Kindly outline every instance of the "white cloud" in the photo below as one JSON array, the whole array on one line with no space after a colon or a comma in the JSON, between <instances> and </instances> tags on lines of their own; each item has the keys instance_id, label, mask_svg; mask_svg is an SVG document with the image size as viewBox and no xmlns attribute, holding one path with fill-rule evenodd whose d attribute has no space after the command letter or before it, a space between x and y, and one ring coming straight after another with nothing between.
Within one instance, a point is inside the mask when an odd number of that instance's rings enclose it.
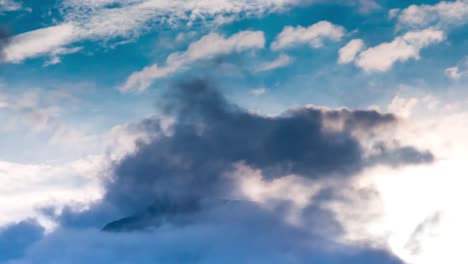
<instances>
[{"instance_id":1,"label":"white cloud","mask_svg":"<svg viewBox=\"0 0 468 264\"><path fill-rule=\"evenodd\" d=\"M361 52L365 47L363 40L359 39L354 39L350 41L344 46L339 50L339 56L338 63L341 64L346 64L351 62L355 59L359 52Z\"/></svg>"},{"instance_id":2,"label":"white cloud","mask_svg":"<svg viewBox=\"0 0 468 264\"><path fill-rule=\"evenodd\" d=\"M457 80L463 77L468 76L468 57L466 57L460 62L456 65L452 67L447 68L444 72L447 77L453 80Z\"/></svg>"},{"instance_id":3,"label":"white cloud","mask_svg":"<svg viewBox=\"0 0 468 264\"><path fill-rule=\"evenodd\" d=\"M66 20L80 25L87 31L89 35L100 38L111 38L117 36L125 37L138 35L143 30L147 29L151 23L155 22L172 26L176 25L200 23L207 24L220 24L229 22L243 16L261 16L270 12L279 12L289 7L300 4L301 1L293 0L272 0L268 1L258 0L227 0L219 1L214 4L210 1L200 0L174 0L170 1L148 0L89 0L85 1L69 0L65 0L62 5L62 12ZM109 8L109 4L119 4L119 7Z\"/></svg>"},{"instance_id":4,"label":"white cloud","mask_svg":"<svg viewBox=\"0 0 468 264\"><path fill-rule=\"evenodd\" d=\"M83 49L81 48L83 47L65 48L61 47L56 49L51 52L50 51L50 56L49 60L45 62L43 66L45 67L61 63L61 56L78 52Z\"/></svg>"},{"instance_id":5,"label":"white cloud","mask_svg":"<svg viewBox=\"0 0 468 264\"><path fill-rule=\"evenodd\" d=\"M291 57L285 54L281 54L274 60L270 62L265 63L256 68L255 72L261 72L273 70L279 68L284 67L294 62L294 58Z\"/></svg>"},{"instance_id":6,"label":"white cloud","mask_svg":"<svg viewBox=\"0 0 468 264\"><path fill-rule=\"evenodd\" d=\"M62 48L62 47L71 43L78 38L77 30L73 24L63 24L55 26L39 29L14 36L8 46L6 46L4 51L5 55L4 59L6 62L17 63L21 62L25 59L47 54L52 53L56 50Z\"/></svg>"},{"instance_id":7,"label":"white cloud","mask_svg":"<svg viewBox=\"0 0 468 264\"><path fill-rule=\"evenodd\" d=\"M328 40L335 41L340 41L344 35L346 31L342 26L336 25L331 23L327 21L321 21L306 28L301 26L294 27L290 26L286 26L281 33L277 36L275 40L271 45L271 49L276 51L293 47L298 45L307 44L314 48L319 48L323 46L324 42Z\"/></svg>"},{"instance_id":8,"label":"white cloud","mask_svg":"<svg viewBox=\"0 0 468 264\"><path fill-rule=\"evenodd\" d=\"M175 39L175 42L178 44L185 43L191 41L196 37L198 33L195 31L191 31L189 32L184 32L178 33Z\"/></svg>"},{"instance_id":9,"label":"white cloud","mask_svg":"<svg viewBox=\"0 0 468 264\"><path fill-rule=\"evenodd\" d=\"M459 79L462 75L458 66L453 66L455 67L450 67L444 70L445 74L448 78L456 80Z\"/></svg>"},{"instance_id":10,"label":"white cloud","mask_svg":"<svg viewBox=\"0 0 468 264\"><path fill-rule=\"evenodd\" d=\"M355 64L367 72L385 72L391 69L396 62L404 62L410 59L419 59L421 50L431 45L439 43L445 40L445 34L441 31L430 28L425 30L409 32L401 36L397 37L391 42L383 43L365 50L355 59Z\"/></svg>"},{"instance_id":11,"label":"white cloud","mask_svg":"<svg viewBox=\"0 0 468 264\"><path fill-rule=\"evenodd\" d=\"M48 54L57 48L66 46L82 40L107 41L115 39L130 39L135 38L157 26L167 26L171 27L182 26L189 28L195 26L211 27L227 23L247 17L260 17L270 13L277 13L286 11L295 6L312 4L316 1L284 0L226 0L218 1L214 5L212 1L202 0L173 0L169 1L153 0L65 0L58 6L63 24L47 27L27 32L15 37L16 41L8 48L11 53L8 57L7 62L18 63L26 59ZM315 37L316 40L310 40L314 47L326 38L334 40L341 37L343 28L329 28L332 32L324 32ZM359 0L361 11L366 12L379 7L373 0ZM19 7L10 0L0 0L4 5L10 9ZM327 30L327 23L321 23L323 30ZM59 58L54 57L51 62L59 63ZM352 1L345 1L344 4L357 4ZM45 43L44 47L37 45L37 43Z\"/></svg>"},{"instance_id":12,"label":"white cloud","mask_svg":"<svg viewBox=\"0 0 468 264\"><path fill-rule=\"evenodd\" d=\"M336 212L337 220L343 225L345 233L341 240L347 243L363 243L389 249L406 263L418 264L459 263L466 263L468 259L463 246L468 230L465 223L468 219L464 203L468 199L465 187L468 183L466 178L468 141L465 136L468 129L468 111L464 99L454 102L443 102L431 96L407 97L399 95L394 98L389 106L389 110L397 110L406 117L400 125L396 138L403 144L410 144L421 149L429 149L436 157L435 163L395 168L378 167L365 170L353 183L353 187L341 189L344 199L334 201L327 206Z\"/></svg>"},{"instance_id":13,"label":"white cloud","mask_svg":"<svg viewBox=\"0 0 468 264\"><path fill-rule=\"evenodd\" d=\"M359 0L360 6L360 12L366 14L371 12L377 10L381 9L381 7L376 1L372 0Z\"/></svg>"},{"instance_id":14,"label":"white cloud","mask_svg":"<svg viewBox=\"0 0 468 264\"><path fill-rule=\"evenodd\" d=\"M399 26L403 26L416 27L439 26L462 25L468 23L468 1L464 0L457 0L455 1L442 1L434 5L412 5L402 10L399 10L397 18ZM394 16L398 12L394 10L392 12Z\"/></svg>"},{"instance_id":15,"label":"white cloud","mask_svg":"<svg viewBox=\"0 0 468 264\"><path fill-rule=\"evenodd\" d=\"M389 105L388 108L389 111L399 116L400 117L409 118L412 114L413 110L415 107L419 102L420 101L416 98L412 97L408 98L397 95L393 99Z\"/></svg>"},{"instance_id":16,"label":"white cloud","mask_svg":"<svg viewBox=\"0 0 468 264\"><path fill-rule=\"evenodd\" d=\"M23 6L19 3L15 1L11 0L0 0L0 12L15 11L20 10L22 7Z\"/></svg>"},{"instance_id":17,"label":"white cloud","mask_svg":"<svg viewBox=\"0 0 468 264\"><path fill-rule=\"evenodd\" d=\"M259 96L264 94L266 93L266 89L264 88L259 88L251 90L250 89L249 94L256 96Z\"/></svg>"},{"instance_id":18,"label":"white cloud","mask_svg":"<svg viewBox=\"0 0 468 264\"><path fill-rule=\"evenodd\" d=\"M230 175L238 185L234 194L238 198L254 202L267 209L274 209L276 203L280 202L289 201L289 208L284 216L286 221L290 224L297 225L301 225L303 216L301 214L302 210L313 202L313 196L319 193L323 188L325 184L322 182L312 180L296 175L289 175L273 180L266 180L261 170L256 170L243 163L234 164L234 170Z\"/></svg>"},{"instance_id":19,"label":"white cloud","mask_svg":"<svg viewBox=\"0 0 468 264\"><path fill-rule=\"evenodd\" d=\"M212 58L221 55L236 52L241 52L252 49L262 49L265 45L265 40L264 33L260 31L242 31L233 35L226 37L216 33L211 33L190 44L187 50L183 52L176 52L171 54L167 57L165 66L160 66L156 64L149 66L138 72L132 73L120 90L124 92L132 90L142 91L148 88L155 79L166 77L184 69L192 63L196 61Z\"/></svg>"}]
</instances>

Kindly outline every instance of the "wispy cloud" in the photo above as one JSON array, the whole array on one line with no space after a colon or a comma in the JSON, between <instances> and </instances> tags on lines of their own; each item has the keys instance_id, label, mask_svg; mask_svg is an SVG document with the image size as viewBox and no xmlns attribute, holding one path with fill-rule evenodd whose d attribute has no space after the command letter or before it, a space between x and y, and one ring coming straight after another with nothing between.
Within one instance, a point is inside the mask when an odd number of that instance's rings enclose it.
<instances>
[{"instance_id":1,"label":"wispy cloud","mask_svg":"<svg viewBox=\"0 0 468 264\"><path fill-rule=\"evenodd\" d=\"M4 51L5 56L4 60L7 62L18 63L28 58L44 55L48 54L60 49L65 46L80 38L79 31L73 24L63 24L55 26L39 29L14 36L6 47Z\"/></svg>"},{"instance_id":2,"label":"wispy cloud","mask_svg":"<svg viewBox=\"0 0 468 264\"><path fill-rule=\"evenodd\" d=\"M243 31L226 37L216 33L211 33L190 44L187 50L183 52L176 52L169 55L164 66L160 66L156 64L146 67L144 69L129 76L126 82L120 89L123 93L133 90L142 91L148 88L155 79L166 77L186 68L191 64L197 61L208 59L221 55L228 54L235 52L242 52L248 50L262 49L265 45L265 39L263 31Z\"/></svg>"},{"instance_id":3,"label":"wispy cloud","mask_svg":"<svg viewBox=\"0 0 468 264\"><path fill-rule=\"evenodd\" d=\"M198 25L205 27L214 26L231 22L242 17L262 16L271 12L280 12L301 3L295 0L276 0L268 1L256 0L252 1L244 0L228 0L219 2L215 4L209 1L199 0L191 0L187 1L179 0L168 1L150 0L133 0L129 1L119 0L90 0L84 1L66 0L61 3L60 10L64 23L24 33L14 37L12 42L6 50L6 61L16 63L21 62L26 59L49 54L60 48L82 40L111 40L117 38L135 38L155 26L171 27L182 26L190 27Z\"/></svg>"},{"instance_id":4,"label":"wispy cloud","mask_svg":"<svg viewBox=\"0 0 468 264\"><path fill-rule=\"evenodd\" d=\"M294 62L295 59L285 54L280 54L275 60L262 64L255 69L256 72L261 72L270 71L275 69L284 67Z\"/></svg>"}]
</instances>

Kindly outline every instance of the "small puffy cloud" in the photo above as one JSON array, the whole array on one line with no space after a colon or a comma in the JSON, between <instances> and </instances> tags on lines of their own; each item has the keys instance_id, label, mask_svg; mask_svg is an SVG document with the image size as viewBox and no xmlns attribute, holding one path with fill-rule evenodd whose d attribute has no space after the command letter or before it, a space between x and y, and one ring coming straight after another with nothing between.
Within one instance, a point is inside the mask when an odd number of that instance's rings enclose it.
<instances>
[{"instance_id":1,"label":"small puffy cloud","mask_svg":"<svg viewBox=\"0 0 468 264\"><path fill-rule=\"evenodd\" d=\"M22 7L23 6L19 3L15 1L11 0L0 0L0 15L1 13L1 12L16 11L21 9Z\"/></svg>"},{"instance_id":2,"label":"small puffy cloud","mask_svg":"<svg viewBox=\"0 0 468 264\"><path fill-rule=\"evenodd\" d=\"M146 67L142 70L134 73L129 76L126 82L120 89L123 93L133 90L142 91L148 88L154 80L169 76L185 68L196 61L208 59L218 56L232 53L255 49L262 49L265 45L265 39L263 31L242 31L227 37L215 33L211 33L190 44L187 50L183 52L176 52L169 55L166 60L166 65L160 66L156 64Z\"/></svg>"},{"instance_id":3,"label":"small puffy cloud","mask_svg":"<svg viewBox=\"0 0 468 264\"><path fill-rule=\"evenodd\" d=\"M429 5L425 4L419 5L413 5L401 10L394 9L390 12L391 17L397 17L398 23L400 26L404 26L420 28L437 25L439 26L462 25L468 23L468 1L464 0L458 0L454 1L442 1L434 5Z\"/></svg>"},{"instance_id":4,"label":"small puffy cloud","mask_svg":"<svg viewBox=\"0 0 468 264\"><path fill-rule=\"evenodd\" d=\"M346 31L342 26L333 24L327 21L321 21L308 27L296 26L298 27L286 26L280 34L279 34L271 45L271 49L275 51L289 48L300 45L307 44L314 48L319 48L323 46L324 42L328 40L335 41L339 41L344 35Z\"/></svg>"},{"instance_id":5,"label":"small puffy cloud","mask_svg":"<svg viewBox=\"0 0 468 264\"><path fill-rule=\"evenodd\" d=\"M410 59L419 59L421 50L431 45L439 43L445 40L445 35L443 31L430 28L425 30L409 32L402 36L396 37L393 41L380 44L362 51L359 56L355 60L355 64L366 72L385 72L391 69L396 62L404 62Z\"/></svg>"},{"instance_id":6,"label":"small puffy cloud","mask_svg":"<svg viewBox=\"0 0 468 264\"><path fill-rule=\"evenodd\" d=\"M468 57L466 57L460 62L456 65L452 67L447 68L444 72L446 76L450 79L455 80L457 80L463 77L468 76Z\"/></svg>"},{"instance_id":7,"label":"small puffy cloud","mask_svg":"<svg viewBox=\"0 0 468 264\"><path fill-rule=\"evenodd\" d=\"M456 80L459 79L462 75L458 66L453 66L455 67L450 67L446 69L445 70L444 72L445 74L448 78Z\"/></svg>"},{"instance_id":8,"label":"small puffy cloud","mask_svg":"<svg viewBox=\"0 0 468 264\"><path fill-rule=\"evenodd\" d=\"M256 96L259 96L264 94L266 93L266 89L264 88L259 88L251 90L250 89L249 94Z\"/></svg>"},{"instance_id":9,"label":"small puffy cloud","mask_svg":"<svg viewBox=\"0 0 468 264\"><path fill-rule=\"evenodd\" d=\"M263 64L256 68L255 72L261 72L270 71L275 69L284 67L294 62L294 58L291 57L285 54L281 54L274 60Z\"/></svg>"},{"instance_id":10,"label":"small puffy cloud","mask_svg":"<svg viewBox=\"0 0 468 264\"><path fill-rule=\"evenodd\" d=\"M339 56L338 63L341 64L346 64L351 62L355 59L359 52L361 52L365 47L363 40L359 39L354 39L350 41L344 46L339 50Z\"/></svg>"},{"instance_id":11,"label":"small puffy cloud","mask_svg":"<svg viewBox=\"0 0 468 264\"><path fill-rule=\"evenodd\" d=\"M359 0L360 7L359 10L362 13L366 14L371 12L377 10L381 9L381 7L376 1L372 0Z\"/></svg>"}]
</instances>

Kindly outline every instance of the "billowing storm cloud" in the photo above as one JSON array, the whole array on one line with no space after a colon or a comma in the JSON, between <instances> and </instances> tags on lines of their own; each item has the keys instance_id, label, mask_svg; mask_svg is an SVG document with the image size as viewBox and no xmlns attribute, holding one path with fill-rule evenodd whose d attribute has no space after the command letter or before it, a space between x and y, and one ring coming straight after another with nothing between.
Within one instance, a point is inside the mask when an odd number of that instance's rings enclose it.
<instances>
[{"instance_id":1,"label":"billowing storm cloud","mask_svg":"<svg viewBox=\"0 0 468 264\"><path fill-rule=\"evenodd\" d=\"M26 251L26 256L19 263L32 263L35 258L44 263L67 262L77 258L79 263L96 261L118 263L134 262L147 263L157 259L167 263L232 263L240 263L304 263L305 259L327 260L331 263L341 263L339 258L355 259L361 263L372 263L373 259L382 263L399 263L397 259L384 251L340 245L334 238L342 232L339 222L335 220L333 212L324 209L321 204L339 193L339 189L325 189L314 196L314 201L302 209L301 216L307 226L291 224L286 220L290 205L287 201L281 202L268 210L248 198L236 196L239 187L236 170L239 165L260 171L265 181L273 181L292 175L313 182L336 180L344 184L363 169L377 165L396 166L433 161L432 153L378 139L369 149L360 142L360 137L377 138L379 131L392 129L398 125L398 120L394 115L365 110L327 109L309 107L293 109L277 116L265 116L250 112L228 101L216 87L208 81L196 79L178 83L170 87L162 98L160 108L165 117L173 119L172 126L163 128L163 118L148 118L139 123L137 127L154 136L148 141L139 143L135 151L114 164L111 169L111 177L105 184L106 192L102 199L85 211L77 211L70 208L55 216L63 226ZM55 251L59 243L66 253ZM244 241L251 241L252 245L247 246Z\"/></svg>"},{"instance_id":2,"label":"billowing storm cloud","mask_svg":"<svg viewBox=\"0 0 468 264\"><path fill-rule=\"evenodd\" d=\"M117 217L128 217L106 226L105 230L122 229L143 229L154 224L159 225L163 216L169 219L195 213L202 209L232 198L235 180L227 176L238 162L262 171L264 176L269 180L294 174L308 179L339 178L346 180L367 167L382 164L393 166L411 163L431 162L433 158L431 153L418 150L409 146L388 147L385 142L378 141L373 147L374 153L367 154L354 133L360 131L375 131L396 126L398 122L395 116L374 111L352 110L327 110L315 108L294 109L276 117L268 117L249 112L231 103L214 87L207 81L197 79L174 84L165 94L161 108L166 115L176 117L169 133L162 133L161 119L146 119L140 124L141 128L158 135L152 142L140 144L139 149L114 166L112 179L106 185L106 193L102 201L89 211L78 215L65 213L63 221L72 225L88 223L87 218L94 224ZM331 130L325 126L339 127Z\"/></svg>"}]
</instances>

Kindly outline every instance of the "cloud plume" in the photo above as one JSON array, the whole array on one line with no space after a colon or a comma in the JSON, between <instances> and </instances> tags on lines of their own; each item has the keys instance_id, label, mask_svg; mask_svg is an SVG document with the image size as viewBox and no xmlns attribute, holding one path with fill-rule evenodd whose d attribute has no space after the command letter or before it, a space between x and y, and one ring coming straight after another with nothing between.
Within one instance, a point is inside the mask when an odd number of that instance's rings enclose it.
<instances>
[{"instance_id":1,"label":"cloud plume","mask_svg":"<svg viewBox=\"0 0 468 264\"><path fill-rule=\"evenodd\" d=\"M329 180L345 182L364 169L378 164L392 166L433 161L432 155L409 146L396 147L380 141L374 153L367 153L359 139L362 132L378 133L381 129L391 129L399 123L395 116L367 110L329 109L306 107L291 110L278 116L270 117L254 114L228 101L214 85L204 80L198 79L179 83L167 91L161 100L160 108L166 116L172 116L175 120L171 127L163 132L161 118L150 118L141 122L141 129L158 135L138 144L137 150L115 164L111 172L113 176L105 185L106 193L102 200L83 211L64 210L58 217L63 227L29 248L23 257L11 263L52 263L76 260L80 262L149 263L156 261L167 263L306 263L312 261L342 264L344 259L351 262L397 264L402 262L385 251L340 244L335 238L342 231L332 212L320 207L320 202L329 199L337 190L323 190L313 197L315 203L304 200L300 217L305 219L306 225L292 224L286 219L292 200L280 202L266 208L257 201L238 196L239 178L246 177L253 171L268 188L268 197L280 197L281 186L294 190L294 183L317 182ZM56 251L57 243L66 249L63 254ZM251 246L243 246L245 241L251 241Z\"/></svg>"},{"instance_id":2,"label":"cloud plume","mask_svg":"<svg viewBox=\"0 0 468 264\"><path fill-rule=\"evenodd\" d=\"M89 211L78 215L65 214L64 221L71 225L78 223L115 220L114 218L130 216L122 222L132 225L141 220L140 216L145 218L142 228L150 227L153 220L157 223L161 222L158 214L174 216L182 215L185 210L190 214L195 212L194 208L202 207L215 201L229 199L234 189L232 179L226 176L234 167L237 162L243 162L250 167L261 170L269 180L293 174L312 179L335 178L347 179L366 167L381 164L392 166L408 163L430 162L433 158L430 153L419 151L409 146L391 147L383 142L374 145L375 153L369 156L354 133L360 131L371 131L396 125L397 121L396 116L370 111L341 109L337 110L329 110L314 108L305 108L295 109L276 117L266 117L251 113L227 101L225 97L207 81L196 80L175 85L166 94L161 109L166 115L175 117L176 121L171 128L171 134L159 137L147 144L140 144L139 149L116 165L113 172L114 176L107 186L107 192L102 202ZM148 119L143 122L145 127L157 134L161 131L160 119Z\"/></svg>"}]
</instances>

